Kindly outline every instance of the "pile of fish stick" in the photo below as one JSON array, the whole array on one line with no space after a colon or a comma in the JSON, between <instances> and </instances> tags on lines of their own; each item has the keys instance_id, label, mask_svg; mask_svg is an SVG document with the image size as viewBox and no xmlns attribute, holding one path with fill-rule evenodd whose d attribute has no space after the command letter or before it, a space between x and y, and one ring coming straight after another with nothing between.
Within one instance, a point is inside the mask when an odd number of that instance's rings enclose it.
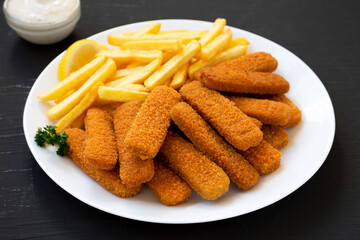
<instances>
[{"instance_id":1,"label":"pile of fish stick","mask_svg":"<svg viewBox=\"0 0 360 240\"><path fill-rule=\"evenodd\" d=\"M293 127L301 121L301 110L285 95L289 90L290 86L283 76L274 73L279 63L269 53L259 52L226 61L210 67L203 68L195 74L195 79L184 85L178 91L170 87L163 85L154 88L144 102L132 101L100 108L95 106L87 110L85 121L85 129L69 128L64 131L68 134L69 155L80 168L107 190L122 198L131 197L139 193L143 187L147 186L164 205L173 206L181 203L189 199L193 191L206 200L215 200L227 193L231 182L244 192L257 184L261 179L261 175L268 174L278 169L281 163L281 154L279 150L287 145L289 138L285 128Z\"/></svg>"}]
</instances>

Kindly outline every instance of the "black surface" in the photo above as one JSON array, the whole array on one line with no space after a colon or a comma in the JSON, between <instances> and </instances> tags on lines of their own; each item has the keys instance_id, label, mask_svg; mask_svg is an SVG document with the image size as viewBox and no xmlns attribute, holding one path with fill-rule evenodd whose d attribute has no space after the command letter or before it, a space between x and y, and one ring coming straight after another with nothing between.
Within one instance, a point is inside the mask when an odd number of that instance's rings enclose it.
<instances>
[{"instance_id":1,"label":"black surface","mask_svg":"<svg viewBox=\"0 0 360 240\"><path fill-rule=\"evenodd\" d=\"M82 17L72 35L63 41L54 45L42 46L31 44L21 39L7 25L1 12L0 19L0 200L0 239L104 239L108 238L121 239L197 239L360 239L360 93L360 66L359 1L264 1L255 0L241 1L147 1L143 0L111 1L88 1L82 1ZM337 127L333 147L323 166L306 184L284 199L263 209L241 216L230 219L209 223L186 225L169 225L145 223L114 216L93 208L76 199L56 185L41 169L30 152L25 141L22 125L22 115L26 98L36 78L47 64L74 41L116 26L146 20L171 18L198 19L212 21L218 17L225 17L230 25L253 32L277 42L294 53L307 63L320 78L331 96L335 110Z\"/></svg>"}]
</instances>

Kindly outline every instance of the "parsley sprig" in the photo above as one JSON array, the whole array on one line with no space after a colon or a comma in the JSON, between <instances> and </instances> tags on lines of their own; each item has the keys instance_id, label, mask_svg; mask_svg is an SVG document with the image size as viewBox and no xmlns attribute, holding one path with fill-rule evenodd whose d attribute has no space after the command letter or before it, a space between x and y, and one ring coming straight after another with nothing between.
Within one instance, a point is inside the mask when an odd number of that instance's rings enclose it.
<instances>
[{"instance_id":1,"label":"parsley sprig","mask_svg":"<svg viewBox=\"0 0 360 240\"><path fill-rule=\"evenodd\" d=\"M55 144L58 145L58 149L56 153L61 156L66 156L69 149L68 145L66 143L68 136L65 132L57 133L56 131L56 127L54 126L48 125L43 128L43 129L39 128L35 136L35 142L36 142L38 146L43 147L47 144L53 145L54 146Z\"/></svg>"}]
</instances>

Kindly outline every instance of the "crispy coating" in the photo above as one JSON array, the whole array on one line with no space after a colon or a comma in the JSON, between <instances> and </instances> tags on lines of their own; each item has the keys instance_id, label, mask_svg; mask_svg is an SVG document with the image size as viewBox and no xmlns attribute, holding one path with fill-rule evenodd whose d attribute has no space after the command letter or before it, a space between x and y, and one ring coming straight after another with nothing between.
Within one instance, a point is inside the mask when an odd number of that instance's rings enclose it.
<instances>
[{"instance_id":1,"label":"crispy coating","mask_svg":"<svg viewBox=\"0 0 360 240\"><path fill-rule=\"evenodd\" d=\"M240 150L245 150L250 147L258 145L262 138L262 131L238 108L237 108L233 102L223 96L219 92L206 88L200 81L194 81L184 85L180 90L180 92L185 101L189 103L196 111L216 129L231 145Z\"/></svg>"},{"instance_id":2,"label":"crispy coating","mask_svg":"<svg viewBox=\"0 0 360 240\"><path fill-rule=\"evenodd\" d=\"M142 159L154 158L159 150L166 136L166 134L171 122L170 115L170 110L175 104L181 100L180 94L172 88L163 85L155 88L150 94L146 100L142 105L125 139L125 144L129 145L134 151L138 152Z\"/></svg>"},{"instance_id":3,"label":"crispy coating","mask_svg":"<svg viewBox=\"0 0 360 240\"><path fill-rule=\"evenodd\" d=\"M269 54L264 52L256 52L258 53L254 53L246 55L236 58L225 61L216 65L214 65L218 68L223 68L236 70L240 71L263 72L271 72L275 71L278 65L278 63L276 59Z\"/></svg>"},{"instance_id":4,"label":"crispy coating","mask_svg":"<svg viewBox=\"0 0 360 240\"><path fill-rule=\"evenodd\" d=\"M169 130L165 140L159 152L159 156L162 161L174 171L196 191L199 195L208 200L214 200L226 193L228 191L230 180L224 171L190 143L174 132Z\"/></svg>"},{"instance_id":5,"label":"crispy coating","mask_svg":"<svg viewBox=\"0 0 360 240\"><path fill-rule=\"evenodd\" d=\"M241 153L244 158L250 162L260 174L267 174L274 171L275 170L280 166L281 158L281 153L267 142L263 139L257 146L247 149L249 150L243 151Z\"/></svg>"},{"instance_id":6,"label":"crispy coating","mask_svg":"<svg viewBox=\"0 0 360 240\"><path fill-rule=\"evenodd\" d=\"M262 125L264 126L260 129L263 131L263 139L272 145L274 148L279 149L283 148L287 145L289 138L289 136L284 128L279 126L271 125Z\"/></svg>"},{"instance_id":7,"label":"crispy coating","mask_svg":"<svg viewBox=\"0 0 360 240\"><path fill-rule=\"evenodd\" d=\"M85 127L87 135L87 138L85 142L85 155L88 164L96 168L107 170L113 169L117 163L118 155L116 143L116 139L113 127L113 119L111 115L108 111L98 108L90 108L87 112L85 119Z\"/></svg>"},{"instance_id":8,"label":"crispy coating","mask_svg":"<svg viewBox=\"0 0 360 240\"><path fill-rule=\"evenodd\" d=\"M146 184L163 204L169 206L173 206L181 203L189 199L191 195L192 191L191 187L183 180L170 169L163 164L155 158L154 160L155 172L154 177L148 182Z\"/></svg>"},{"instance_id":9,"label":"crispy coating","mask_svg":"<svg viewBox=\"0 0 360 240\"><path fill-rule=\"evenodd\" d=\"M261 129L263 125L261 121L255 118L248 116L248 117L257 127Z\"/></svg>"},{"instance_id":10,"label":"crispy coating","mask_svg":"<svg viewBox=\"0 0 360 240\"><path fill-rule=\"evenodd\" d=\"M280 102L263 99L250 98L246 97L241 97L233 95L226 95L226 97L235 103L236 106L247 115L255 118L259 120L264 124L279 125L284 125L288 123L290 117L290 113L291 109L290 109L289 105Z\"/></svg>"},{"instance_id":11,"label":"crispy coating","mask_svg":"<svg viewBox=\"0 0 360 240\"><path fill-rule=\"evenodd\" d=\"M113 113L115 134L117 139L117 143L119 155L120 178L123 184L132 186L136 186L146 182L150 181L154 174L154 167L153 160L151 159L142 160L137 153L133 152L129 147L124 145L124 140L141 106L141 102L135 101L127 102L119 106Z\"/></svg>"},{"instance_id":12,"label":"crispy coating","mask_svg":"<svg viewBox=\"0 0 360 240\"><path fill-rule=\"evenodd\" d=\"M208 123L190 106L186 102L181 102L174 106L171 111L171 117L174 122L199 150L201 151L218 165L222 168L232 181L241 189L246 190L257 183L260 177L259 174L251 164L247 161L228 144L223 139L218 133L214 131Z\"/></svg>"},{"instance_id":13,"label":"crispy coating","mask_svg":"<svg viewBox=\"0 0 360 240\"><path fill-rule=\"evenodd\" d=\"M68 154L79 167L87 174L107 190L112 193L119 197L124 198L133 196L139 193L141 189L141 185L135 187L131 187L123 185L120 180L118 173L118 168L111 170L104 170L95 168L87 164L84 153L85 149L86 134L84 130L74 128L72 129L66 129L65 131L68 135L67 143L69 146L69 150Z\"/></svg>"},{"instance_id":14,"label":"crispy coating","mask_svg":"<svg viewBox=\"0 0 360 240\"><path fill-rule=\"evenodd\" d=\"M290 87L289 83L281 76L277 74L273 73L257 72L250 72L240 71L224 68L219 68L215 67L210 67L201 69L201 76L200 78L202 83L209 88L216 90L229 92L240 93L265 94L282 94L288 92Z\"/></svg>"},{"instance_id":15,"label":"crispy coating","mask_svg":"<svg viewBox=\"0 0 360 240\"><path fill-rule=\"evenodd\" d=\"M296 125L301 121L302 115L301 111L289 98L282 94L280 95L274 95L269 97L270 100L281 102L289 105L291 109L290 117L288 123L287 123L281 126L285 128L296 126L294 125Z\"/></svg>"}]
</instances>

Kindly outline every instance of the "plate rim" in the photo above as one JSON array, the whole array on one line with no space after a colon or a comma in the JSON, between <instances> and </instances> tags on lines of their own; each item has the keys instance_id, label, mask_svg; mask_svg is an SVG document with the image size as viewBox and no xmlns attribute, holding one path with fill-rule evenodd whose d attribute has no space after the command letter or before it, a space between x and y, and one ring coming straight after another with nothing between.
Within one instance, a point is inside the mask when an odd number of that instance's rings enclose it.
<instances>
[{"instance_id":1,"label":"plate rim","mask_svg":"<svg viewBox=\"0 0 360 240\"><path fill-rule=\"evenodd\" d=\"M192 221L175 221L177 220L169 221L170 220L164 221L161 219L151 219L131 216L126 214L121 215L113 212L110 212L102 208L91 203L86 199L81 198L78 194L70 189L66 189L61 182L61 180L50 174L47 169L36 157L37 153L30 146L29 142L33 140L33 136L29 136L29 131L25 122L30 103L29 99L36 83L51 63L64 54L66 50L62 52L49 62L45 68L41 72L35 80L27 97L23 113L23 128L26 141L29 148L35 160L46 174L51 179L66 192L81 201L92 207L113 215L139 221L156 223L169 224L188 224L210 222L222 220L240 216L247 214L271 205L290 195L302 186L315 175L327 158L331 150L335 136L336 126L336 122L335 113L332 101L326 88L320 79L316 74L302 59L298 57L291 51L267 38L243 29L227 25L225 26L245 32L246 33L270 42L278 48L280 48L297 59L299 62L311 71L324 89L330 104L331 113L331 133L322 156L323 159L317 163L316 167L314 167L315 171L308 174L298 186L288 191L284 192L273 201L269 203L265 203L259 207L259 206L248 209L240 214L235 213L225 215L212 219L196 219ZM87 39L93 39L110 31L114 31L115 29L135 26L141 24L149 24L155 22L170 22L174 21L195 22L207 24L212 24L213 22L200 20L184 19L158 19L156 20L144 21L122 25L108 29L87 37Z\"/></svg>"}]
</instances>

